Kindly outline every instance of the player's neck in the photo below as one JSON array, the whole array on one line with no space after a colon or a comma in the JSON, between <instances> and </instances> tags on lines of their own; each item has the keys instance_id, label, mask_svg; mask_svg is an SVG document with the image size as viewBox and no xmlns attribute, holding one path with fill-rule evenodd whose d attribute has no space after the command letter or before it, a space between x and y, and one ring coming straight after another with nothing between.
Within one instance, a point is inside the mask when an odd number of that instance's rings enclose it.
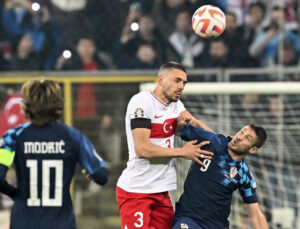
<instances>
[{"instance_id":1,"label":"player's neck","mask_svg":"<svg viewBox=\"0 0 300 229\"><path fill-rule=\"evenodd\" d=\"M243 160L246 155L238 155L234 152L232 150L228 149L228 152L231 158L236 161L240 161Z\"/></svg>"},{"instance_id":2,"label":"player's neck","mask_svg":"<svg viewBox=\"0 0 300 229\"><path fill-rule=\"evenodd\" d=\"M161 90L159 90L156 88L155 90L154 88L153 94L159 99L163 102L168 105L169 104L172 102L168 101L170 100L166 98L163 94Z\"/></svg>"}]
</instances>

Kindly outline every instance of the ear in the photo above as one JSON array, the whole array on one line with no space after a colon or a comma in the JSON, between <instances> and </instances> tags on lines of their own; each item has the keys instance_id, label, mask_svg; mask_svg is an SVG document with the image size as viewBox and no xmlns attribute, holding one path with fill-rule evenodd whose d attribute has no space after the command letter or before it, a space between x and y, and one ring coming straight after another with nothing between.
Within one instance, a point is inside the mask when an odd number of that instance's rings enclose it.
<instances>
[{"instance_id":1,"label":"ear","mask_svg":"<svg viewBox=\"0 0 300 229\"><path fill-rule=\"evenodd\" d=\"M254 154L260 149L258 147L254 146L250 148L248 152L250 153L248 154Z\"/></svg>"},{"instance_id":2,"label":"ear","mask_svg":"<svg viewBox=\"0 0 300 229\"><path fill-rule=\"evenodd\" d=\"M163 84L163 76L162 75L158 75L157 78L158 85L162 86Z\"/></svg>"}]
</instances>

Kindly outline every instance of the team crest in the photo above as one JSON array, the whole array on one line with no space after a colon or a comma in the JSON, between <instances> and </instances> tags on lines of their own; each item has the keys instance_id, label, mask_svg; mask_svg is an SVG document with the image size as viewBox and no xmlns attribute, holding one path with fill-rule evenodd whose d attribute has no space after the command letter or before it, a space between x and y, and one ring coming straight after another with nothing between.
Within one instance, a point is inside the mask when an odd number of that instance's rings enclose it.
<instances>
[{"instance_id":1,"label":"team crest","mask_svg":"<svg viewBox=\"0 0 300 229\"><path fill-rule=\"evenodd\" d=\"M185 223L181 223L180 225L181 229L189 229L189 226Z\"/></svg>"},{"instance_id":2,"label":"team crest","mask_svg":"<svg viewBox=\"0 0 300 229\"><path fill-rule=\"evenodd\" d=\"M230 178L232 178L233 179L238 172L237 168L235 167L231 167L230 172Z\"/></svg>"},{"instance_id":3,"label":"team crest","mask_svg":"<svg viewBox=\"0 0 300 229\"><path fill-rule=\"evenodd\" d=\"M144 118L144 112L142 108L137 108L134 113L136 119L137 118Z\"/></svg>"}]
</instances>

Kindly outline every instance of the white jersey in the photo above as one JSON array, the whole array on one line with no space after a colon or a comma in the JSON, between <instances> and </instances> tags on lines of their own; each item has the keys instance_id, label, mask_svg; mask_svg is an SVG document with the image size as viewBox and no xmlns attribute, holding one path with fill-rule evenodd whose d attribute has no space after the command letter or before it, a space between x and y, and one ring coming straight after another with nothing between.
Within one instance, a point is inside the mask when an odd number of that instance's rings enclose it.
<instances>
[{"instance_id":1,"label":"white jersey","mask_svg":"<svg viewBox=\"0 0 300 229\"><path fill-rule=\"evenodd\" d=\"M126 169L122 173L118 181L117 186L128 192L143 193L157 193L177 189L176 172L174 163L174 159L165 160L164 162L158 162L159 158L155 163L155 160L143 159L138 158L136 154L131 129L130 120L136 118L145 118L151 120L151 127L150 142L161 147L168 148L174 148L174 133L176 128L177 118L185 108L181 101L174 102L167 104L162 101L151 92L141 92L132 97L128 105L125 119L126 125L126 130L129 153L129 158Z\"/></svg>"}]
</instances>

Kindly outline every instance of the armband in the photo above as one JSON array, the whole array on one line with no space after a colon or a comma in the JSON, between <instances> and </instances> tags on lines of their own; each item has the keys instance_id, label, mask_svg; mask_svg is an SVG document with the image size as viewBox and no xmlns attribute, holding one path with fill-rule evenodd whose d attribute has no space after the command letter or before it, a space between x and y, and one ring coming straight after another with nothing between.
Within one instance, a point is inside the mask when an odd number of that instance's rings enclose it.
<instances>
[{"instance_id":1,"label":"armband","mask_svg":"<svg viewBox=\"0 0 300 229\"><path fill-rule=\"evenodd\" d=\"M131 119L131 130L138 128L144 128L151 129L151 121L150 119L142 118L133 118L135 119Z\"/></svg>"}]
</instances>

